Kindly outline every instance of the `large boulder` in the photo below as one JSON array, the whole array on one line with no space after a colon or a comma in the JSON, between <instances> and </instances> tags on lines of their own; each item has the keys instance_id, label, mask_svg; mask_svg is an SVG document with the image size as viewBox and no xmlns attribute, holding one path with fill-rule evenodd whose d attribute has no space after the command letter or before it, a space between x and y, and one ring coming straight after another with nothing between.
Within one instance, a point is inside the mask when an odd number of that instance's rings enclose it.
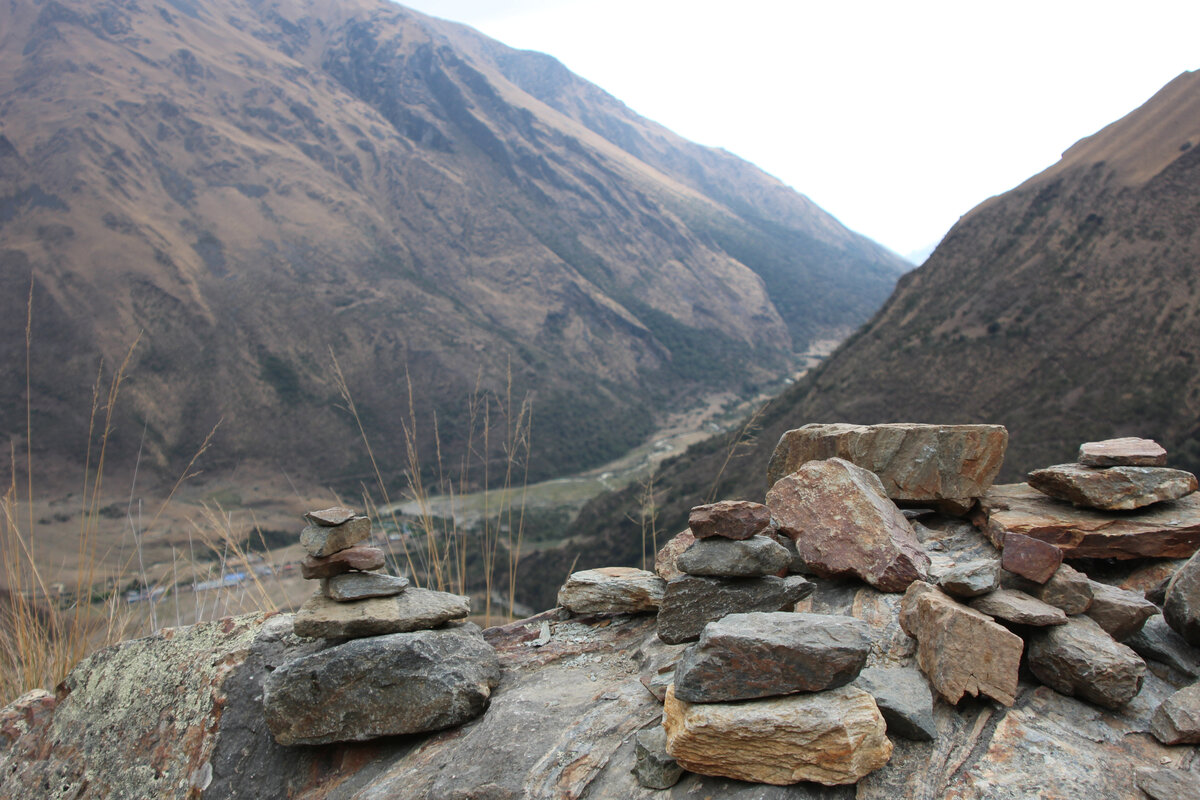
<instances>
[{"instance_id":1,"label":"large boulder","mask_svg":"<svg viewBox=\"0 0 1200 800\"><path fill-rule=\"evenodd\" d=\"M795 604L812 592L813 584L799 576L752 578L714 578L694 576L685 576L668 582L657 618L658 633L662 641L673 644L697 640L707 624L734 613L791 610Z\"/></svg>"},{"instance_id":2,"label":"large boulder","mask_svg":"<svg viewBox=\"0 0 1200 800\"><path fill-rule=\"evenodd\" d=\"M494 649L484 641L476 625L466 625L442 630L427 630L356 639L292 661L273 671L265 681L263 702L268 727L278 743L285 745L309 745L366 740L384 736L426 732L459 725L481 714L500 679L500 666Z\"/></svg>"},{"instance_id":3,"label":"large boulder","mask_svg":"<svg viewBox=\"0 0 1200 800\"><path fill-rule=\"evenodd\" d=\"M780 532L795 540L800 557L815 574L826 576L854 575L882 591L902 592L915 580L924 580L930 562L909 522L885 493L878 476L844 459L832 458L824 461L809 461L773 485L766 498Z\"/></svg>"},{"instance_id":4,"label":"large boulder","mask_svg":"<svg viewBox=\"0 0 1200 800\"><path fill-rule=\"evenodd\" d=\"M828 785L851 784L888 763L893 748L885 733L886 725L871 696L860 689L845 686L824 692L733 703L689 703L679 699L669 689L664 706L664 724L667 734L667 751L684 768L695 773L777 785L811 781Z\"/></svg>"},{"instance_id":5,"label":"large boulder","mask_svg":"<svg viewBox=\"0 0 1200 800\"><path fill-rule=\"evenodd\" d=\"M866 426L840 424L810 424L783 434L768 464L768 488L809 461L837 458L845 459L878 475L888 496L897 501L921 502L974 498L983 495L991 485L1002 464L1008 441L1007 429L998 425L935 425L900 423Z\"/></svg>"},{"instance_id":6,"label":"large boulder","mask_svg":"<svg viewBox=\"0 0 1200 800\"><path fill-rule=\"evenodd\" d=\"M655 573L630 567L605 567L572 573L560 589L557 599L558 605L576 614L616 612L621 613L636 613L656 610L661 604L667 583Z\"/></svg>"},{"instance_id":7,"label":"large boulder","mask_svg":"<svg viewBox=\"0 0 1200 800\"><path fill-rule=\"evenodd\" d=\"M1065 625L1041 629L1030 635L1028 646L1028 665L1036 677L1048 686L1066 695L1078 696L1108 708L1118 708L1129 702L1141 689L1146 669L1145 662L1130 648L1117 642L1094 621L1086 616L1074 616Z\"/></svg>"},{"instance_id":8,"label":"large boulder","mask_svg":"<svg viewBox=\"0 0 1200 800\"><path fill-rule=\"evenodd\" d=\"M1162 467L1124 466L1097 468L1074 464L1061 464L1029 472L1028 483L1045 494L1083 507L1106 510L1132 510L1160 502L1178 499L1197 490L1197 477L1190 472Z\"/></svg>"}]
</instances>

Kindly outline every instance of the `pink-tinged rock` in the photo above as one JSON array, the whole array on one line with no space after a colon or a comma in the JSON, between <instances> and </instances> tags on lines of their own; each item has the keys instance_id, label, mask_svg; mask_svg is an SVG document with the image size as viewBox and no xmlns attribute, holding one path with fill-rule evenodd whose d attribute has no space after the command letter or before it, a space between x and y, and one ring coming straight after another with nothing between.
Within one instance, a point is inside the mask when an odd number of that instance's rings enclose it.
<instances>
[{"instance_id":1,"label":"pink-tinged rock","mask_svg":"<svg viewBox=\"0 0 1200 800\"><path fill-rule=\"evenodd\" d=\"M762 532L769 526L771 519L770 510L762 504L746 501L720 501L715 503L693 507L689 515L689 528L696 538L720 537L737 540L744 540Z\"/></svg>"},{"instance_id":2,"label":"pink-tinged rock","mask_svg":"<svg viewBox=\"0 0 1200 800\"><path fill-rule=\"evenodd\" d=\"M902 604L899 622L904 631L918 641L917 662L935 690L951 704L956 704L965 695L986 695L1009 707L1016 698L1023 640L982 613L957 602L930 584L917 581L908 588Z\"/></svg>"},{"instance_id":3,"label":"pink-tinged rock","mask_svg":"<svg viewBox=\"0 0 1200 800\"><path fill-rule=\"evenodd\" d=\"M1029 472L1028 483L1036 489L1052 497L1070 502L1081 507L1113 511L1127 511L1165 501L1175 500L1197 491L1197 477L1189 472L1161 467L1125 466L1097 468L1073 464L1061 464Z\"/></svg>"},{"instance_id":4,"label":"pink-tinged rock","mask_svg":"<svg viewBox=\"0 0 1200 800\"><path fill-rule=\"evenodd\" d=\"M767 504L778 524L779 531L795 540L799 556L814 573L823 577L855 575L881 591L902 592L915 580L925 579L930 562L909 522L885 493L878 477L871 472L838 457L822 461L810 461L777 482L767 494Z\"/></svg>"},{"instance_id":5,"label":"pink-tinged rock","mask_svg":"<svg viewBox=\"0 0 1200 800\"><path fill-rule=\"evenodd\" d=\"M1163 447L1153 440L1131 437L1126 437L1095 442L1084 443L1079 448L1077 460L1080 465L1098 467L1127 466L1162 466L1166 464L1167 453Z\"/></svg>"},{"instance_id":6,"label":"pink-tinged rock","mask_svg":"<svg viewBox=\"0 0 1200 800\"><path fill-rule=\"evenodd\" d=\"M991 485L1002 464L1008 441L1007 429L998 425L933 425L902 423L866 426L840 424L812 424L784 433L777 445L768 466L768 487L809 461L839 457L878 474L888 496L897 501L955 500L966 506L965 499L982 496Z\"/></svg>"},{"instance_id":7,"label":"pink-tinged rock","mask_svg":"<svg viewBox=\"0 0 1200 800\"><path fill-rule=\"evenodd\" d=\"M322 558L307 556L301 561L301 576L306 579L328 578L352 571L367 571L383 568L386 556L381 548L362 546L354 546Z\"/></svg>"},{"instance_id":8,"label":"pink-tinged rock","mask_svg":"<svg viewBox=\"0 0 1200 800\"><path fill-rule=\"evenodd\" d=\"M1001 565L1003 569L1042 585L1050 580L1063 561L1063 553L1055 546L1026 535L1015 533L1007 533L1003 540Z\"/></svg>"},{"instance_id":9,"label":"pink-tinged rock","mask_svg":"<svg viewBox=\"0 0 1200 800\"><path fill-rule=\"evenodd\" d=\"M1134 512L1114 513L1078 508L1047 496L1025 484L996 485L981 499L979 510L973 518L997 547L1008 532L1027 535L1058 546L1066 559L1087 558L1187 558L1200 548L1200 492L1172 502L1152 505Z\"/></svg>"},{"instance_id":10,"label":"pink-tinged rock","mask_svg":"<svg viewBox=\"0 0 1200 800\"><path fill-rule=\"evenodd\" d=\"M654 570L665 582L683 576L685 573L678 566L677 562L680 555L690 547L696 540L690 529L686 529L669 540L655 555Z\"/></svg>"}]
</instances>

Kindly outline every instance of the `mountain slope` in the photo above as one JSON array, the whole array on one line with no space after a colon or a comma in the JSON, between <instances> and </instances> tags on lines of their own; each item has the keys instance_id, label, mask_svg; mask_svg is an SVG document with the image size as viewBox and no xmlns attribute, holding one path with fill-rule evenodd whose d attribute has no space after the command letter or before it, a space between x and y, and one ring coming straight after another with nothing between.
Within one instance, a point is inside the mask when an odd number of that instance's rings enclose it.
<instances>
[{"instance_id":1,"label":"mountain slope","mask_svg":"<svg viewBox=\"0 0 1200 800\"><path fill-rule=\"evenodd\" d=\"M780 374L809 340L859 323L883 300L904 265L896 256L850 232L806 199L731 155L691 145L632 112L544 55L511 50L468 29L374 0L161 0L15 0L0 7L0 164L0 429L12 439L24 436L24 331L31 276L34 443L44 460L81 452L98 361L114 369L140 331L109 455L178 470L217 421L223 420L210 466L258 459L325 481L366 475L368 465L329 371L335 353L382 461L400 464L410 379L418 416L435 410L448 451L460 452L473 388L536 395L535 471L546 473L604 460L648 433L655 411L699 391L741 385L746 363L758 378Z\"/></svg>"}]
</instances>

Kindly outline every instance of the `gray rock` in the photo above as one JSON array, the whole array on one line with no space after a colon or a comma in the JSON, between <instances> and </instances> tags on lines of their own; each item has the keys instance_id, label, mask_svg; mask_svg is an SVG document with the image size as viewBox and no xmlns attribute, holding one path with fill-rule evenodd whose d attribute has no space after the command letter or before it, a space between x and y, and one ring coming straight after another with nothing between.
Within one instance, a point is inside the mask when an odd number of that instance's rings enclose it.
<instances>
[{"instance_id":1,"label":"gray rock","mask_svg":"<svg viewBox=\"0 0 1200 800\"><path fill-rule=\"evenodd\" d=\"M963 598L970 598L986 594L998 588L1000 584L1000 565L996 559L974 561L958 565L941 574L937 581L938 586L951 595Z\"/></svg>"},{"instance_id":2,"label":"gray rock","mask_svg":"<svg viewBox=\"0 0 1200 800\"><path fill-rule=\"evenodd\" d=\"M1047 583L1062 563L1064 557L1063 553L1057 546L1023 534L1008 532L1003 537L1001 567L1006 570L1039 584Z\"/></svg>"},{"instance_id":3,"label":"gray rock","mask_svg":"<svg viewBox=\"0 0 1200 800\"><path fill-rule=\"evenodd\" d=\"M1163 467L1120 466L1104 468L1096 468L1073 464L1064 464L1033 471L1028 475L1028 484L1050 496L1073 503L1078 506L1104 510L1132 510L1160 502L1178 499L1197 490L1197 478L1192 473Z\"/></svg>"},{"instance_id":4,"label":"gray rock","mask_svg":"<svg viewBox=\"0 0 1200 800\"><path fill-rule=\"evenodd\" d=\"M813 592L813 584L797 575L783 579L775 577L751 578L714 578L686 576L669 582L657 618L658 635L664 642L675 644L698 639L707 624L733 613L790 610L794 604Z\"/></svg>"},{"instance_id":5,"label":"gray rock","mask_svg":"<svg viewBox=\"0 0 1200 800\"><path fill-rule=\"evenodd\" d=\"M1165 767L1138 767L1135 772L1135 784L1153 800L1200 800L1200 777L1194 773Z\"/></svg>"},{"instance_id":6,"label":"gray rock","mask_svg":"<svg viewBox=\"0 0 1200 800\"><path fill-rule=\"evenodd\" d=\"M811 574L807 566L798 551L794 540L774 529L769 529L766 535L786 549L789 555L789 563L787 567L788 573L794 575L802 575Z\"/></svg>"},{"instance_id":7,"label":"gray rock","mask_svg":"<svg viewBox=\"0 0 1200 800\"><path fill-rule=\"evenodd\" d=\"M1092 584L1088 577L1065 563L1060 565L1051 578L1042 585L1005 570L1001 576L1001 583L1004 587L1018 590L1063 610L1068 616L1085 612L1091 605L1093 598Z\"/></svg>"},{"instance_id":8,"label":"gray rock","mask_svg":"<svg viewBox=\"0 0 1200 800\"><path fill-rule=\"evenodd\" d=\"M349 602L376 597L387 597L399 594L408 588L409 582L407 578L372 572L347 572L322 580L322 591L330 599L340 602Z\"/></svg>"},{"instance_id":9,"label":"gray rock","mask_svg":"<svg viewBox=\"0 0 1200 800\"><path fill-rule=\"evenodd\" d=\"M334 527L345 523L358 516L354 510L344 507L337 506L320 510L307 512L303 516L310 524L325 527Z\"/></svg>"},{"instance_id":10,"label":"gray rock","mask_svg":"<svg viewBox=\"0 0 1200 800\"><path fill-rule=\"evenodd\" d=\"M577 572L570 575L558 593L557 600L558 605L576 614L607 613L637 613L656 610L662 602L666 582L655 573L630 567L605 567Z\"/></svg>"},{"instance_id":11,"label":"gray rock","mask_svg":"<svg viewBox=\"0 0 1200 800\"><path fill-rule=\"evenodd\" d=\"M1200 684L1193 684L1176 692L1159 706L1151 720L1151 733L1161 742L1166 745L1189 744L1200 744Z\"/></svg>"},{"instance_id":12,"label":"gray rock","mask_svg":"<svg viewBox=\"0 0 1200 800\"><path fill-rule=\"evenodd\" d=\"M991 593L975 598L968 603L969 606L994 618L1016 624L1041 627L1066 624L1068 617L1062 610L1016 590L1006 589L999 589Z\"/></svg>"},{"instance_id":13,"label":"gray rock","mask_svg":"<svg viewBox=\"0 0 1200 800\"><path fill-rule=\"evenodd\" d=\"M1167 587L1163 608L1163 616L1169 626L1182 636L1192 646L1200 646L1200 551L1198 551L1175 573Z\"/></svg>"},{"instance_id":14,"label":"gray rock","mask_svg":"<svg viewBox=\"0 0 1200 800\"><path fill-rule=\"evenodd\" d=\"M1133 650L1117 642L1094 621L1084 616L1070 617L1066 625L1040 629L1030 635L1027 649L1029 667L1036 677L1048 686L1066 695L1081 697L1106 708L1118 708L1126 704L1140 691L1146 670L1145 663Z\"/></svg>"},{"instance_id":15,"label":"gray rock","mask_svg":"<svg viewBox=\"0 0 1200 800\"><path fill-rule=\"evenodd\" d=\"M678 557L677 567L686 574L715 577L758 577L775 574L787 569L793 559L788 550L767 536L756 535L743 540L715 537L698 540Z\"/></svg>"},{"instance_id":16,"label":"gray rock","mask_svg":"<svg viewBox=\"0 0 1200 800\"><path fill-rule=\"evenodd\" d=\"M287 663L267 676L264 688L264 708L268 726L276 741L285 745L307 745L366 740L386 736L431 731L459 725L481 714L500 679L499 659L474 626L446 630L400 633L354 640Z\"/></svg>"},{"instance_id":17,"label":"gray rock","mask_svg":"<svg viewBox=\"0 0 1200 800\"><path fill-rule=\"evenodd\" d=\"M771 511L763 504L746 501L720 501L715 503L693 507L689 515L689 528L697 539L716 537L738 540L747 539L762 532L769 526L771 519Z\"/></svg>"},{"instance_id":18,"label":"gray rock","mask_svg":"<svg viewBox=\"0 0 1200 800\"><path fill-rule=\"evenodd\" d=\"M675 695L689 702L723 702L785 695L797 692L814 692L845 685L854 679L864 666L871 645L870 629L866 622L849 617L787 612L765 613L730 614L706 625L697 643L685 651L675 669Z\"/></svg>"},{"instance_id":19,"label":"gray rock","mask_svg":"<svg viewBox=\"0 0 1200 800\"><path fill-rule=\"evenodd\" d=\"M300 536L300 541L306 552L314 558L322 558L355 545L369 537L371 530L371 522L368 517L360 516L336 526L310 525L303 529Z\"/></svg>"},{"instance_id":20,"label":"gray rock","mask_svg":"<svg viewBox=\"0 0 1200 800\"><path fill-rule=\"evenodd\" d=\"M852 684L872 695L885 720L889 734L919 741L930 741L937 737L937 729L933 714L933 697L928 683L918 670L905 667L888 668L872 667L863 670Z\"/></svg>"},{"instance_id":21,"label":"gray rock","mask_svg":"<svg viewBox=\"0 0 1200 800\"><path fill-rule=\"evenodd\" d=\"M298 636L333 639L363 637L430 629L452 620L464 618L470 613L469 601L467 597L422 588L411 588L398 595L344 603L331 600L320 593L314 594L294 615L294 630Z\"/></svg>"},{"instance_id":22,"label":"gray rock","mask_svg":"<svg viewBox=\"0 0 1200 800\"><path fill-rule=\"evenodd\" d=\"M1100 467L1123 466L1165 466L1167 454L1164 448L1153 440L1133 437L1125 437L1081 444L1077 458L1078 463L1085 466Z\"/></svg>"},{"instance_id":23,"label":"gray rock","mask_svg":"<svg viewBox=\"0 0 1200 800\"><path fill-rule=\"evenodd\" d=\"M1151 659L1167 665L1181 673L1193 678L1200 678L1200 651L1190 645L1170 627L1161 616L1154 616L1147 620L1141 629L1123 642L1147 659Z\"/></svg>"},{"instance_id":24,"label":"gray rock","mask_svg":"<svg viewBox=\"0 0 1200 800\"><path fill-rule=\"evenodd\" d=\"M652 789L668 789L677 784L685 771L666 753L666 733L664 728L660 725L652 728L640 731L635 735L635 766L633 772L641 786Z\"/></svg>"},{"instance_id":25,"label":"gray rock","mask_svg":"<svg viewBox=\"0 0 1200 800\"><path fill-rule=\"evenodd\" d=\"M1087 616L1093 619L1111 636L1118 641L1123 641L1139 631L1150 617L1159 614L1159 608L1145 598L1141 594L1092 580L1093 601L1086 612Z\"/></svg>"}]
</instances>

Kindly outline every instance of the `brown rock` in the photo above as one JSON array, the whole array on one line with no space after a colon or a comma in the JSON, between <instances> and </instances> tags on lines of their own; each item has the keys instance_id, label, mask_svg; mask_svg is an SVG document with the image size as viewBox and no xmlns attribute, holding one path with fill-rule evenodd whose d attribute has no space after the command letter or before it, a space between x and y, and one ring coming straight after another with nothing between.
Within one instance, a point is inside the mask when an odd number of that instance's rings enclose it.
<instances>
[{"instance_id":1,"label":"brown rock","mask_svg":"<svg viewBox=\"0 0 1200 800\"><path fill-rule=\"evenodd\" d=\"M1159 613L1158 607L1146 599L1140 594L1092 580L1093 602L1085 613L1117 641L1122 641L1140 631L1147 619Z\"/></svg>"},{"instance_id":2,"label":"brown rock","mask_svg":"<svg viewBox=\"0 0 1200 800\"><path fill-rule=\"evenodd\" d=\"M1186 558L1200 548L1200 492L1172 502L1153 505L1132 513L1116 514L1074 507L1045 495L1026 484L993 486L981 501L980 512L976 519L993 543L998 545L1006 533L1020 533L1057 545L1067 559L1084 558L1115 558L1122 559L1152 557Z\"/></svg>"},{"instance_id":3,"label":"brown rock","mask_svg":"<svg viewBox=\"0 0 1200 800\"><path fill-rule=\"evenodd\" d=\"M322 580L321 588L326 597L339 602L351 602L376 597L387 597L399 594L408 588L409 582L407 578L374 572L348 572Z\"/></svg>"},{"instance_id":4,"label":"brown rock","mask_svg":"<svg viewBox=\"0 0 1200 800\"><path fill-rule=\"evenodd\" d=\"M1073 464L1063 464L1029 472L1028 483L1036 489L1052 497L1071 502L1078 506L1106 510L1132 510L1160 502L1178 499L1197 490L1197 477L1189 472L1161 467L1124 466L1096 468Z\"/></svg>"},{"instance_id":5,"label":"brown rock","mask_svg":"<svg viewBox=\"0 0 1200 800\"><path fill-rule=\"evenodd\" d=\"M1168 625L1193 647L1200 647L1200 552L1193 556L1178 569L1167 585L1163 608L1163 616Z\"/></svg>"},{"instance_id":6,"label":"brown rock","mask_svg":"<svg viewBox=\"0 0 1200 800\"><path fill-rule=\"evenodd\" d=\"M1161 742L1166 745L1189 744L1200 744L1200 682L1186 687L1173 694L1158 707L1151 720L1151 733Z\"/></svg>"},{"instance_id":7,"label":"brown rock","mask_svg":"<svg viewBox=\"0 0 1200 800\"><path fill-rule=\"evenodd\" d=\"M1060 565L1051 578L1042 585L1012 573L1004 572L1001 581L1003 586L1021 591L1044 602L1061 609L1069 616L1085 612L1090 606L1093 600L1092 582L1083 574L1065 563Z\"/></svg>"},{"instance_id":8,"label":"brown rock","mask_svg":"<svg viewBox=\"0 0 1200 800\"><path fill-rule=\"evenodd\" d=\"M1053 545L1025 535L1011 532L1006 534L1003 540L1001 565L1003 569L1040 584L1046 583L1055 573L1063 561L1063 552Z\"/></svg>"},{"instance_id":9,"label":"brown rock","mask_svg":"<svg viewBox=\"0 0 1200 800\"><path fill-rule=\"evenodd\" d=\"M915 580L924 579L930 563L909 522L886 495L878 478L872 473L845 460L833 458L825 461L809 461L774 485L767 495L767 502L781 532L794 539L800 556L813 572L825 577L853 574L881 591L900 592Z\"/></svg>"},{"instance_id":10,"label":"brown rock","mask_svg":"<svg viewBox=\"0 0 1200 800\"><path fill-rule=\"evenodd\" d=\"M466 617L470 613L469 599L462 596L427 589L410 588L397 596L367 599L351 603L336 602L317 592L304 603L294 616L294 631L299 636L318 638L354 638L435 628L445 622Z\"/></svg>"},{"instance_id":11,"label":"brown rock","mask_svg":"<svg viewBox=\"0 0 1200 800\"><path fill-rule=\"evenodd\" d=\"M658 637L670 645L698 639L707 624L731 614L761 611L771 612L792 609L797 602L812 593L815 585L800 576L752 578L716 578L685 575L669 582L657 618Z\"/></svg>"},{"instance_id":12,"label":"brown rock","mask_svg":"<svg viewBox=\"0 0 1200 800\"><path fill-rule=\"evenodd\" d=\"M937 583L942 590L957 597L969 598L986 594L998 588L1000 579L1000 563L994 559L980 559L952 567L938 576Z\"/></svg>"},{"instance_id":13,"label":"brown rock","mask_svg":"<svg viewBox=\"0 0 1200 800\"><path fill-rule=\"evenodd\" d=\"M720 776L744 781L781 785L812 781L830 786L853 783L888 763L893 748L886 736L884 720L870 695L860 689L845 686L823 692L732 703L691 704L676 698L673 689L668 691L664 705L664 724L667 734L667 752L686 770L703 775Z\"/></svg>"},{"instance_id":14,"label":"brown rock","mask_svg":"<svg viewBox=\"0 0 1200 800\"><path fill-rule=\"evenodd\" d=\"M385 554L381 548L362 546L353 546L322 558L307 556L301 562L301 576L306 579L328 578L354 570L367 571L382 568L385 563Z\"/></svg>"},{"instance_id":15,"label":"brown rock","mask_svg":"<svg viewBox=\"0 0 1200 800\"><path fill-rule=\"evenodd\" d=\"M746 501L720 501L715 503L693 507L689 515L689 528L697 539L716 537L738 540L747 539L763 531L769 526L771 519L771 511L762 504Z\"/></svg>"},{"instance_id":16,"label":"brown rock","mask_svg":"<svg viewBox=\"0 0 1200 800\"><path fill-rule=\"evenodd\" d=\"M969 498L979 497L990 487L1003 461L1008 437L1006 429L998 425L932 425L897 423L866 426L843 424L811 424L783 434L771 458L768 468L768 487L808 462L838 457L878 474L888 496L898 501L956 500L960 506Z\"/></svg>"},{"instance_id":17,"label":"brown rock","mask_svg":"<svg viewBox=\"0 0 1200 800\"><path fill-rule=\"evenodd\" d=\"M570 575L558 593L557 604L575 614L609 613L636 613L656 610L661 604L667 583L654 573L630 567L606 567L576 572Z\"/></svg>"},{"instance_id":18,"label":"brown rock","mask_svg":"<svg viewBox=\"0 0 1200 800\"><path fill-rule=\"evenodd\" d=\"M1019 591L1008 589L999 589L988 594L975 598L968 603L969 607L986 614L994 618L1016 624L1040 627L1065 624L1068 617L1062 610Z\"/></svg>"},{"instance_id":19,"label":"brown rock","mask_svg":"<svg viewBox=\"0 0 1200 800\"><path fill-rule=\"evenodd\" d=\"M1095 442L1084 443L1079 448L1077 460L1080 465L1098 467L1125 466L1165 466L1167 454L1163 447L1153 440L1131 437L1126 437Z\"/></svg>"},{"instance_id":20,"label":"brown rock","mask_svg":"<svg viewBox=\"0 0 1200 800\"><path fill-rule=\"evenodd\" d=\"M905 595L900 615L900 623L903 630L918 641L917 662L935 690L954 705L966 694L974 696L984 694L1009 707L1015 700L1023 642L1020 638L982 613L958 603L928 583L916 582L911 585Z\"/></svg>"},{"instance_id":21,"label":"brown rock","mask_svg":"<svg viewBox=\"0 0 1200 800\"><path fill-rule=\"evenodd\" d=\"M1040 629L1030 635L1028 645L1028 665L1036 677L1048 686L1068 696L1078 696L1108 708L1119 708L1127 703L1140 691L1146 670L1145 662L1130 648L1117 642L1095 622L1086 616L1070 617L1066 625Z\"/></svg>"},{"instance_id":22,"label":"brown rock","mask_svg":"<svg viewBox=\"0 0 1200 800\"><path fill-rule=\"evenodd\" d=\"M679 556L697 540L689 529L685 529L670 540L655 554L655 571L663 580L668 581L683 576L684 572L678 568L677 561Z\"/></svg>"},{"instance_id":23,"label":"brown rock","mask_svg":"<svg viewBox=\"0 0 1200 800\"><path fill-rule=\"evenodd\" d=\"M308 512L303 515L311 524L324 527L334 527L345 523L358 516L356 512L348 508L336 506L321 510Z\"/></svg>"},{"instance_id":24,"label":"brown rock","mask_svg":"<svg viewBox=\"0 0 1200 800\"><path fill-rule=\"evenodd\" d=\"M360 516L336 526L312 525L305 527L302 531L300 537L301 544L309 555L315 558L325 557L355 545L369 537L372 523L368 517Z\"/></svg>"}]
</instances>

